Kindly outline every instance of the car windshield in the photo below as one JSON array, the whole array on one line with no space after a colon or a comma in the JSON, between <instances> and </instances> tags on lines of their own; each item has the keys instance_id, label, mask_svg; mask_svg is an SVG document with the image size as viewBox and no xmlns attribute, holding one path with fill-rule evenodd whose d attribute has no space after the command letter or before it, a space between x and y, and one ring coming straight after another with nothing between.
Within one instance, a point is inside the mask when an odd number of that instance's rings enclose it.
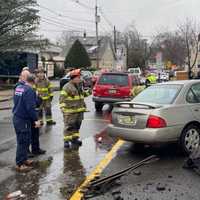
<instances>
[{"instance_id":1,"label":"car windshield","mask_svg":"<svg viewBox=\"0 0 200 200\"><path fill-rule=\"evenodd\" d=\"M183 85L169 85L165 84L163 85L155 85L150 87L146 89L133 99L134 102L145 103L163 104L172 104L179 92L182 86Z\"/></svg>"},{"instance_id":2,"label":"car windshield","mask_svg":"<svg viewBox=\"0 0 200 200\"><path fill-rule=\"evenodd\" d=\"M100 78L98 84L101 85L115 85L124 86L128 86L128 75L124 74L103 74Z\"/></svg>"}]
</instances>

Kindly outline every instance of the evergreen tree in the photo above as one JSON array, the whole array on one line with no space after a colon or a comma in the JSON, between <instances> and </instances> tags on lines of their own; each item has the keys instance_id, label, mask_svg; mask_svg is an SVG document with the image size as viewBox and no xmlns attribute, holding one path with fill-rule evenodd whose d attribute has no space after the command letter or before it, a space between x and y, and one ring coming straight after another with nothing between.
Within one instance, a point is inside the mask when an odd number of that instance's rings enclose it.
<instances>
[{"instance_id":1,"label":"evergreen tree","mask_svg":"<svg viewBox=\"0 0 200 200\"><path fill-rule=\"evenodd\" d=\"M81 44L79 40L76 40L69 51L69 52L65 59L65 68L84 68L89 67L91 66L91 62L87 52L83 45Z\"/></svg>"}]
</instances>

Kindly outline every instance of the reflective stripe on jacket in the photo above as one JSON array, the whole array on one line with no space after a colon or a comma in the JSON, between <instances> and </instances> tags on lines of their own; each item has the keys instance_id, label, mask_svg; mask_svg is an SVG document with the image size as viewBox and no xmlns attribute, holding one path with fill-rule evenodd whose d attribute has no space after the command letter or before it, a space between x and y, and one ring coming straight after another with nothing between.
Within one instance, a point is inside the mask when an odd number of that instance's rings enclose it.
<instances>
[{"instance_id":1,"label":"reflective stripe on jacket","mask_svg":"<svg viewBox=\"0 0 200 200\"><path fill-rule=\"evenodd\" d=\"M34 87L37 92L39 97L43 100L47 100L51 98L49 97L53 97L53 86L48 79L44 78L46 79L41 80L37 79L36 80Z\"/></svg>"},{"instance_id":2,"label":"reflective stripe on jacket","mask_svg":"<svg viewBox=\"0 0 200 200\"><path fill-rule=\"evenodd\" d=\"M158 81L157 80L156 76L152 75L151 75L147 77L147 80L151 83L149 84L154 84Z\"/></svg>"},{"instance_id":3,"label":"reflective stripe on jacket","mask_svg":"<svg viewBox=\"0 0 200 200\"><path fill-rule=\"evenodd\" d=\"M83 91L82 89L77 86L70 82L65 85L60 93L60 97L59 101L60 103L60 107L63 113L74 113L85 112L86 110L86 106L84 101L84 97L89 95L88 94L88 93Z\"/></svg>"},{"instance_id":4,"label":"reflective stripe on jacket","mask_svg":"<svg viewBox=\"0 0 200 200\"><path fill-rule=\"evenodd\" d=\"M134 86L132 90L132 96L135 97L136 96L145 89L145 86Z\"/></svg>"}]
</instances>

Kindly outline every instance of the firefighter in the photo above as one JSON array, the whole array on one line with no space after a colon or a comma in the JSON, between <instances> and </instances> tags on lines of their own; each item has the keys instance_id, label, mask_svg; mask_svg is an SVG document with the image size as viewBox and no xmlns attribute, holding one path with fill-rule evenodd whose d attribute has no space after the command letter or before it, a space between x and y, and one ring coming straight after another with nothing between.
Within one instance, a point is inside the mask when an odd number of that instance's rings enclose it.
<instances>
[{"instance_id":1,"label":"firefighter","mask_svg":"<svg viewBox=\"0 0 200 200\"><path fill-rule=\"evenodd\" d=\"M43 124L43 111L45 112L46 124L49 125L55 125L56 123L52 118L51 103L53 98L53 94L52 87L53 87L49 80L47 79L45 74L45 70L41 69L39 69L36 71L36 75L37 77L35 83L35 87L34 87L39 97L42 101L38 112L39 118Z\"/></svg>"},{"instance_id":2,"label":"firefighter","mask_svg":"<svg viewBox=\"0 0 200 200\"><path fill-rule=\"evenodd\" d=\"M84 91L82 87L81 86L81 71L80 69L76 69L69 72L70 78L71 80L66 84L64 86L60 94L60 107L63 114L64 122L64 147L69 149L70 145L76 145L81 146L83 141L79 140L80 136L79 132L83 118L83 114L86 110L86 105L84 101L84 97L86 97L90 95L89 91Z\"/></svg>"}]
</instances>

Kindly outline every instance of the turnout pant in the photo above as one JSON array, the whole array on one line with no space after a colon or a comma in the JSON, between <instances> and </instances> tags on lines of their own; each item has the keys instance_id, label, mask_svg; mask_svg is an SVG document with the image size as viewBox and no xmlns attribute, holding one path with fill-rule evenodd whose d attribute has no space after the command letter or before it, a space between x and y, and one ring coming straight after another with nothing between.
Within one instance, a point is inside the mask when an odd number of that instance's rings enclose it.
<instances>
[{"instance_id":1,"label":"turnout pant","mask_svg":"<svg viewBox=\"0 0 200 200\"><path fill-rule=\"evenodd\" d=\"M64 141L70 141L74 139L76 139L80 137L80 133L79 132L82 122L84 113L82 112L78 113L74 113L72 114L66 113L68 114L64 113Z\"/></svg>"},{"instance_id":2,"label":"turnout pant","mask_svg":"<svg viewBox=\"0 0 200 200\"><path fill-rule=\"evenodd\" d=\"M13 122L16 134L17 142L16 159L16 164L20 166L21 165L28 159L28 149L30 144L31 138L31 121L25 120L22 119L15 116L13 118Z\"/></svg>"},{"instance_id":3,"label":"turnout pant","mask_svg":"<svg viewBox=\"0 0 200 200\"><path fill-rule=\"evenodd\" d=\"M51 104L51 100L49 99L47 100L43 100L39 108L38 114L39 116L39 118L42 122L43 120L43 111L45 114L46 122L51 122L53 121L52 118Z\"/></svg>"}]
</instances>

